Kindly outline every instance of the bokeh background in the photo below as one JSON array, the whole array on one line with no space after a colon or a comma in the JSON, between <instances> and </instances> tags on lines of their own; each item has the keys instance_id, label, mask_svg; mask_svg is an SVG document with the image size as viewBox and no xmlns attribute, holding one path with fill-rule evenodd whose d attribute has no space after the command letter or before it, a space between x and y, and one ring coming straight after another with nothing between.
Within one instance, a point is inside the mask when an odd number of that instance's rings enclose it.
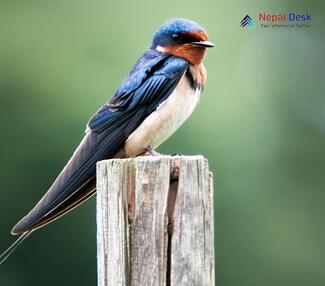
<instances>
[{"instance_id":1,"label":"bokeh background","mask_svg":"<svg viewBox=\"0 0 325 286\"><path fill-rule=\"evenodd\" d=\"M322 1L214 1L169 1L95 1L76 0L40 1L2 0L0 12L0 126L1 130L0 151L0 250L4 250L14 239L9 233L11 228L36 202L48 188L82 138L86 123L92 114L107 101L138 57L149 45L153 32L165 21L174 17L190 18L202 24L208 31L216 47L209 50L205 62L209 74L207 84L198 108L182 128L158 150L164 153L202 154L208 158L215 177L215 207L216 281L218 286L285 286L325 285L325 151L325 138L324 5ZM95 202L93 198L73 212L31 236L0 268L0 286L34 285L96 285L96 243ZM291 12L312 14L311 28L261 29L258 22L256 28L239 28L240 20L248 13L257 21L258 12L272 13Z\"/></svg>"}]
</instances>

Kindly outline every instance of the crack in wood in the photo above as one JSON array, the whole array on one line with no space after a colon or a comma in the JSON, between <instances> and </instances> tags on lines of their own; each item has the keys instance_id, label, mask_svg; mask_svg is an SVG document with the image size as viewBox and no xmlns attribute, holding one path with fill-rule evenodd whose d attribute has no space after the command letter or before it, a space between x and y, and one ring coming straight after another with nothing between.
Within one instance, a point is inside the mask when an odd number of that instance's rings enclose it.
<instances>
[{"instance_id":1,"label":"crack in wood","mask_svg":"<svg viewBox=\"0 0 325 286\"><path fill-rule=\"evenodd\" d=\"M116 159L104 161L98 164L97 190L98 260L98 285L103 286L113 285L122 286L180 286L191 285L214 286L213 218L212 183L212 177L209 172L207 162L202 156L160 156L158 157L140 157L132 159Z\"/></svg>"}]
</instances>

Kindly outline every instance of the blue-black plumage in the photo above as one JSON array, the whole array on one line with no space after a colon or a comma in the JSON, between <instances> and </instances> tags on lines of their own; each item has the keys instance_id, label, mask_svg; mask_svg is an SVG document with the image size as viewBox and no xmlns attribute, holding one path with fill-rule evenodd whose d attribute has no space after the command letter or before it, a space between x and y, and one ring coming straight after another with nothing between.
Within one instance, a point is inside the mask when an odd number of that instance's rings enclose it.
<instances>
[{"instance_id":1,"label":"blue-black plumage","mask_svg":"<svg viewBox=\"0 0 325 286\"><path fill-rule=\"evenodd\" d=\"M152 150L168 138L190 115L198 102L200 94L206 78L206 72L202 62L205 55L205 49L214 45L208 41L208 36L205 30L198 24L192 21L184 19L173 19L164 24L154 35L151 46L139 59L131 70L126 78L117 89L111 99L92 117L88 123L85 137L51 187L32 210L13 227L12 234L21 234L20 238L0 257L1 264L21 242L33 231L53 221L78 205L95 193L96 162L100 160L119 157L132 157L147 153L152 154Z\"/></svg>"}]
</instances>

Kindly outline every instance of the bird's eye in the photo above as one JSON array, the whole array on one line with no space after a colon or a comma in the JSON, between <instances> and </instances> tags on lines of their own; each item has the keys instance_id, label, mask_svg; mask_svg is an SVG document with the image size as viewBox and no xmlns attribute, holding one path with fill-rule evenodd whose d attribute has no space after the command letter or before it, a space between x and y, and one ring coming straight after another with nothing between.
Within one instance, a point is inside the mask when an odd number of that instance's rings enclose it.
<instances>
[{"instance_id":1,"label":"bird's eye","mask_svg":"<svg viewBox=\"0 0 325 286\"><path fill-rule=\"evenodd\" d=\"M174 41L179 41L181 37L180 36L179 34L172 34L171 37Z\"/></svg>"}]
</instances>

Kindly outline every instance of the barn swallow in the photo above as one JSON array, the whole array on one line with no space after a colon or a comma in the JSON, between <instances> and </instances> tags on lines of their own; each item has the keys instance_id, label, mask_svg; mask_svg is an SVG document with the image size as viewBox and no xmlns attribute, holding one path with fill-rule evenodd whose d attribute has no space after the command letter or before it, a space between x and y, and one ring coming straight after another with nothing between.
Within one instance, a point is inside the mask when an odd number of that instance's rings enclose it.
<instances>
[{"instance_id":1,"label":"barn swallow","mask_svg":"<svg viewBox=\"0 0 325 286\"><path fill-rule=\"evenodd\" d=\"M197 104L207 77L207 72L202 62L205 56L206 49L215 46L208 39L208 34L198 23L185 19L172 19L160 27L153 37L152 44L138 60L127 76L117 89L109 101L88 122L85 136L62 171L49 189L32 210L13 227L11 234L21 236L0 256L0 264L14 251L16 247L34 231L52 222L77 206L92 196L96 191L96 162L104 159L134 157L141 155L155 155L154 149L162 143L190 116Z\"/></svg>"}]
</instances>

